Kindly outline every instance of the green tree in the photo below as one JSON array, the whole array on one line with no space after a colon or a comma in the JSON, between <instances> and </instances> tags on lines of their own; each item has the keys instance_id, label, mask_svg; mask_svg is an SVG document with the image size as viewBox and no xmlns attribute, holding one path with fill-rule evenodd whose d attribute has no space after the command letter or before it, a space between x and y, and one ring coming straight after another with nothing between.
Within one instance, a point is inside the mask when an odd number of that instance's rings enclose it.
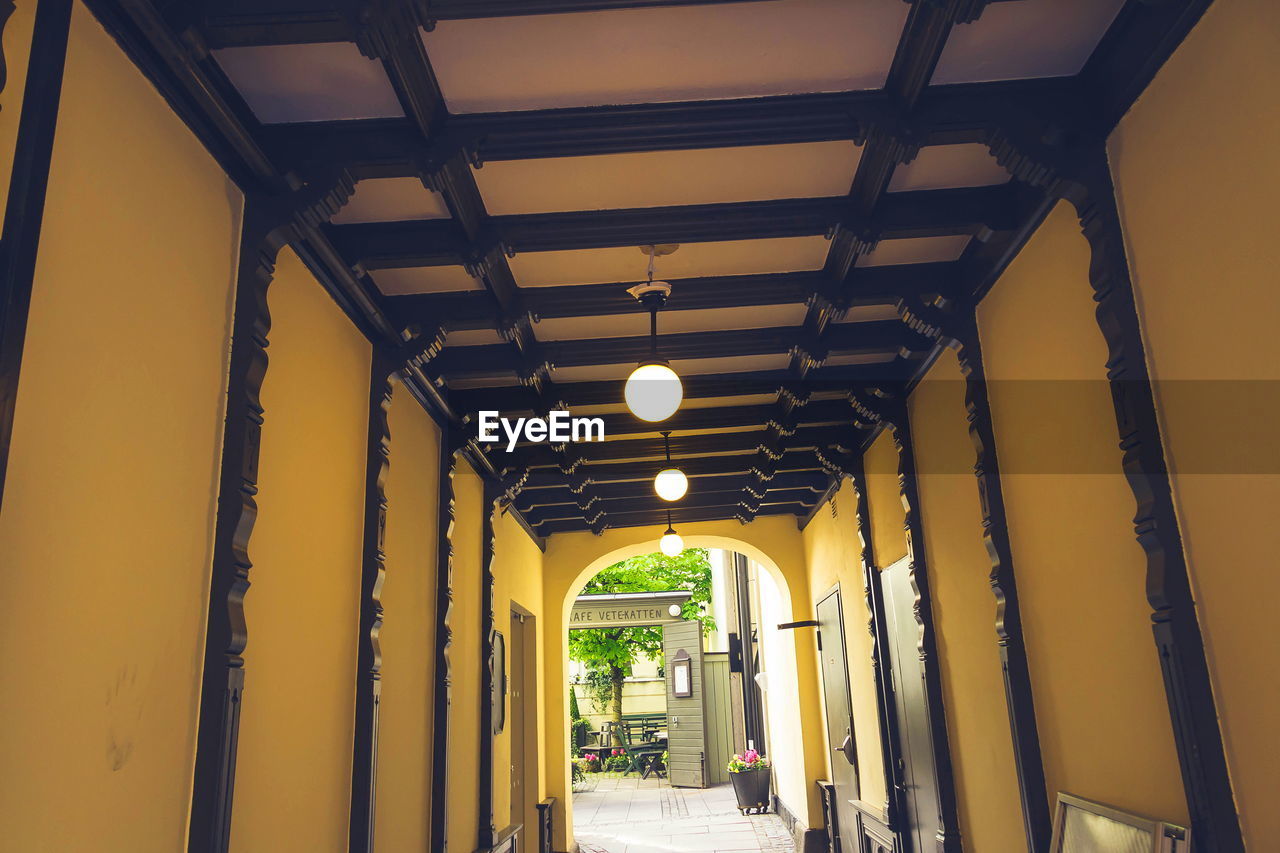
<instances>
[{"instance_id":1,"label":"green tree","mask_svg":"<svg viewBox=\"0 0 1280 853\"><path fill-rule=\"evenodd\" d=\"M634 557L603 569L587 583L581 594L656 592L678 590L689 591L692 595L683 607L682 618L702 620L704 632L714 629L714 622L709 612L712 586L710 565L707 549L687 549L675 558L656 553ZM662 628L655 626L581 629L570 631L569 654L571 658L588 666L587 683L592 686L597 707L608 707L615 724L620 724L622 717L622 691L625 678L634 662L642 658L657 658L662 652Z\"/></svg>"}]
</instances>

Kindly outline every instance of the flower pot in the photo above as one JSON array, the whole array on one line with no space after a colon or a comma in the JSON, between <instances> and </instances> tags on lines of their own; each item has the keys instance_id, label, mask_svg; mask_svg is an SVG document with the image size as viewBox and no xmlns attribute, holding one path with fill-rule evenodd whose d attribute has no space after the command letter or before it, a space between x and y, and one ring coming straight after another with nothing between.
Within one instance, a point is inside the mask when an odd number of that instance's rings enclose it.
<instances>
[{"instance_id":1,"label":"flower pot","mask_svg":"<svg viewBox=\"0 0 1280 853\"><path fill-rule=\"evenodd\" d=\"M771 768L767 767L729 774L733 785L739 810L744 814L754 813L759 814L764 813L769 808Z\"/></svg>"}]
</instances>

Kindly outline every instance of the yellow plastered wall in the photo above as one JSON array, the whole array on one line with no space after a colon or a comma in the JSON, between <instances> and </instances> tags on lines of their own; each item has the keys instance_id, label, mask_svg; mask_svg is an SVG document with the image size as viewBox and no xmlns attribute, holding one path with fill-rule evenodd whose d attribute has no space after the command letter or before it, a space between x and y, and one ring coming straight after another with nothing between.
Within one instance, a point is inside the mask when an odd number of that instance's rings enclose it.
<instances>
[{"instance_id":1,"label":"yellow plastered wall","mask_svg":"<svg viewBox=\"0 0 1280 853\"><path fill-rule=\"evenodd\" d=\"M836 508L835 516L824 507L819 509L803 533L805 556L813 598L824 596L836 583L840 584L844 623L845 644L849 671L849 689L854 720L861 800L883 809L887 801L887 789L884 774L878 706L872 664L873 641L868 627L870 615L866 603L866 592L856 518L856 495L852 481L845 480L835 496ZM824 749L825 769L830 772L829 756ZM825 704L822 713L825 721Z\"/></svg>"},{"instance_id":2,"label":"yellow plastered wall","mask_svg":"<svg viewBox=\"0 0 1280 853\"><path fill-rule=\"evenodd\" d=\"M972 472L976 454L968 434L965 404L965 381L954 352L946 349L908 399L932 599L932 605L962 837L970 849L1003 853L1027 850L995 627L996 602L989 581L991 562L982 539L981 512L976 479Z\"/></svg>"},{"instance_id":3,"label":"yellow plastered wall","mask_svg":"<svg viewBox=\"0 0 1280 853\"><path fill-rule=\"evenodd\" d=\"M453 481L455 496L455 525L453 535L453 588L451 666L451 703L449 723L449 759L447 797L449 848L459 850L476 850L479 845L479 778L477 758L480 734L480 658L481 570L483 483L472 467L459 456Z\"/></svg>"},{"instance_id":4,"label":"yellow plastered wall","mask_svg":"<svg viewBox=\"0 0 1280 853\"><path fill-rule=\"evenodd\" d=\"M1280 351L1273 327L1280 310L1280 242L1275 239L1275 200L1280 194L1280 172L1274 154L1280 146L1280 110L1244 108L1235 93L1243 80L1265 100L1280 88L1280 6L1268 0L1222 0L1214 4L1112 135L1109 146L1151 373L1155 382L1166 452L1174 471L1173 488L1208 655L1238 807L1249 849L1265 849L1280 833L1280 814L1270 802L1280 787L1280 742L1274 734L1280 713L1280 635L1270 629L1280 578L1274 568L1280 537L1273 515L1280 504L1280 483L1275 462L1276 380L1280 379Z\"/></svg>"},{"instance_id":5,"label":"yellow plastered wall","mask_svg":"<svg viewBox=\"0 0 1280 853\"><path fill-rule=\"evenodd\" d=\"M543 686L553 686L541 693L546 722L544 743L546 796L556 797L554 850L567 851L572 838L571 792L569 786L567 689L554 689L558 684L567 687L567 617L573 599L587 580L601 569L628 557L656 551L665 525L608 530L598 537L590 533L563 533L550 536L544 557ZM789 599L780 608L794 619L813 618L803 544L793 516L768 516L743 525L736 521L697 522L678 526L687 547L718 548L742 553L769 570ZM798 785L779 790L779 795L800 820L814 828L822 826L822 810L815 782L825 775L825 745L821 725L816 646L812 630L794 640L799 718L793 723L804 746L801 756L775 756L778 760L803 761L803 791Z\"/></svg>"},{"instance_id":6,"label":"yellow plastered wall","mask_svg":"<svg viewBox=\"0 0 1280 853\"><path fill-rule=\"evenodd\" d=\"M431 739L433 707L436 573L438 538L439 429L402 384L396 382L388 418L391 439L390 462L385 489L388 507L385 539L386 577L381 595L385 616L380 638L382 665L375 842L377 851L426 850L429 846L429 810L432 781Z\"/></svg>"},{"instance_id":7,"label":"yellow plastered wall","mask_svg":"<svg viewBox=\"0 0 1280 853\"><path fill-rule=\"evenodd\" d=\"M497 517L494 567L495 582L494 605L496 626L507 638L506 670L510 677L518 663L512 660L510 625L513 602L534 616L533 631L525 633L528 641L534 643L535 658L534 679L542 672L543 591L543 552L509 512ZM536 736L526 739L526 756L511 755L512 729L516 723L509 703L505 730L494 739L494 827L500 831L512 821L511 788L511 765L532 760L536 765L536 772L526 777L526 807L519 822L524 826L523 848L530 849L537 845L536 811L532 806L540 800L544 770L544 756L540 747L545 726L545 717L542 700L546 685L526 683L526 708L536 716Z\"/></svg>"},{"instance_id":8,"label":"yellow plastered wall","mask_svg":"<svg viewBox=\"0 0 1280 853\"><path fill-rule=\"evenodd\" d=\"M1185 821L1186 808L1145 594L1145 558L1132 529L1135 500L1122 474L1112 402L1105 376L1106 348L1096 321L1088 278L1089 250L1070 207L1059 203L980 305L978 315L1027 647L1049 797L1063 791L1155 817Z\"/></svg>"},{"instance_id":9,"label":"yellow plastered wall","mask_svg":"<svg viewBox=\"0 0 1280 853\"><path fill-rule=\"evenodd\" d=\"M0 755L4 756L0 817L8 850L171 851L185 849L221 441L240 199L208 154L87 11L76 7L29 318L0 526L6 593L0 636L8 653L0 658ZM17 120L10 89L5 91L3 121ZM12 22L4 37L6 50L23 29ZM24 2L17 14L29 23L33 3ZM89 192L110 207L85 203Z\"/></svg>"},{"instance_id":10,"label":"yellow plastered wall","mask_svg":"<svg viewBox=\"0 0 1280 853\"><path fill-rule=\"evenodd\" d=\"M347 850L366 451L371 348L290 249L282 250L268 296L272 317L268 366L261 395L265 413L259 470L258 518L249 543L251 586L244 600L248 639L231 840L234 851L286 850L339 851Z\"/></svg>"},{"instance_id":11,"label":"yellow plastered wall","mask_svg":"<svg viewBox=\"0 0 1280 853\"><path fill-rule=\"evenodd\" d=\"M886 568L907 555L907 544L905 532L905 510L902 503L898 472L898 455L891 432L885 428L863 455L872 540L877 568Z\"/></svg>"},{"instance_id":12,"label":"yellow plastered wall","mask_svg":"<svg viewBox=\"0 0 1280 853\"><path fill-rule=\"evenodd\" d=\"M0 94L0 227L5 215L5 205L12 175L12 167L29 58L35 13L35 0L21 0L4 26L0 48L6 68L6 80Z\"/></svg>"}]
</instances>

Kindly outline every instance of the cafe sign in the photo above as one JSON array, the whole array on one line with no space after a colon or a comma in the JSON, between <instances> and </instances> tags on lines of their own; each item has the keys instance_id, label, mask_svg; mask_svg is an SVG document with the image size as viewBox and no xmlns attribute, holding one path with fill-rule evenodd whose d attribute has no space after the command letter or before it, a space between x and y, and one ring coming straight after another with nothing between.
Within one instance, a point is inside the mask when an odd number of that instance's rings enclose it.
<instances>
[{"instance_id":1,"label":"cafe sign","mask_svg":"<svg viewBox=\"0 0 1280 853\"><path fill-rule=\"evenodd\" d=\"M585 595L577 597L570 615L569 629L624 627L633 626L654 626L681 621L681 609L691 596L690 591L670 591L664 592Z\"/></svg>"}]
</instances>

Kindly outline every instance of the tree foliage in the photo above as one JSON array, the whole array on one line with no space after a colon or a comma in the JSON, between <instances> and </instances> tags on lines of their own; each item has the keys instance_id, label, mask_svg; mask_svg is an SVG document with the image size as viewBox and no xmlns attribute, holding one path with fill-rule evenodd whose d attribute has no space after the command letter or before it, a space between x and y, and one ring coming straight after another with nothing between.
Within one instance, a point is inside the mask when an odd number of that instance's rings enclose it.
<instances>
[{"instance_id":1,"label":"tree foliage","mask_svg":"<svg viewBox=\"0 0 1280 853\"><path fill-rule=\"evenodd\" d=\"M656 553L633 557L603 569L587 583L581 594L604 594L675 591L689 591L692 597L684 604L682 615L684 619L701 619L704 632L714 629L714 621L709 611L712 591L711 569L707 549L687 549L675 558ZM622 684L633 663L642 658L658 659L662 651L662 628L657 626L626 627L570 630L569 654L572 659L585 664L593 701L599 709L611 708L613 719L621 720Z\"/></svg>"}]
</instances>

